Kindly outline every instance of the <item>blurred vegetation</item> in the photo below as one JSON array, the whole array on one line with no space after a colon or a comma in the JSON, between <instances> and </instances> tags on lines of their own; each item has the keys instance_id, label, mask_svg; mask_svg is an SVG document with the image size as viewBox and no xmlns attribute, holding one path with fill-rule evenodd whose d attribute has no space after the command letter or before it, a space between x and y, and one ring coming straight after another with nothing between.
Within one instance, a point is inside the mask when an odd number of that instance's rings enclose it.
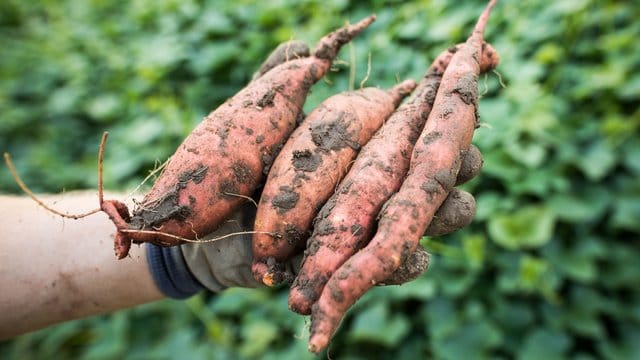
<instances>
[{"instance_id":1,"label":"blurred vegetation","mask_svg":"<svg viewBox=\"0 0 640 360\"><path fill-rule=\"evenodd\" d=\"M500 78L495 73L481 79L481 126L473 139L485 155L484 173L465 187L477 196L479 210L473 224L456 234L422 241L434 256L429 272L411 284L371 290L350 312L328 352L335 359L415 358L640 359L640 268L634 263L640 256L640 50L640 7L632 2L577 0L520 2L503 0L495 8L486 35L501 54ZM133 189L156 163L167 158L201 118L244 85L269 51L280 42L296 37L312 44L324 33L375 11L379 20L339 55L342 60L326 80L316 85L306 107L311 108L326 96L349 88L349 64L355 66L356 86L365 77L369 53L373 62L367 85L389 86L401 78L420 78L437 52L465 39L485 1L389 1L350 2L342 0L306 1L278 0L268 2L172 0L102 1L3 0L0 5L0 151L11 151L19 171L35 190L53 192L79 188L95 188L97 148L102 131L111 131L105 165L107 189L127 191ZM285 290L231 290L217 295L203 294L185 301L165 301L115 313L66 323L0 343L0 353L8 359L47 358L134 358L295 359L314 358L306 351L307 319L287 311ZM19 192L4 167L0 173L0 189L4 192Z\"/></svg>"}]
</instances>

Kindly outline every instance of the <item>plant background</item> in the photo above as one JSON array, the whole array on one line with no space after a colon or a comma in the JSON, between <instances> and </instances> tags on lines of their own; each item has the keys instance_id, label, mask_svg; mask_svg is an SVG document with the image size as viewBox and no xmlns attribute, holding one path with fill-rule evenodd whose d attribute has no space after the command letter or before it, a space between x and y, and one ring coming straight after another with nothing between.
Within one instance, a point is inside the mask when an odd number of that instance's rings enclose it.
<instances>
[{"instance_id":1,"label":"plant background","mask_svg":"<svg viewBox=\"0 0 640 360\"><path fill-rule=\"evenodd\" d=\"M332 359L490 358L495 359L640 359L640 209L640 48L640 5L610 0L517 1L501 0L494 11L485 36L500 52L503 88L496 73L480 79L482 126L473 138L486 158L482 174L464 187L477 196L478 213L472 225L449 236L422 240L433 256L433 264L426 274L409 285L372 289L349 314L328 351ZM131 191L157 163L165 160L203 116L242 87L269 51L282 41L297 38L313 44L323 33L376 12L377 22L341 53L336 70L315 86L305 108L310 109L324 97L350 87L348 62L355 67L355 87L366 75L368 54L372 63L367 85L386 87L403 78L420 79L434 55L467 37L485 1L294 1L136 0L125 2L102 0L5 0L0 3L0 150L11 152L20 172L35 191L48 192L95 187L97 146L103 130L111 133L105 164L107 189ZM1 358L158 359L167 358L260 359L313 359L306 349L308 319L287 311L285 290L230 290L217 295L203 294L182 302L169 300L63 324L0 343ZM0 171L0 192L19 192L3 165Z\"/></svg>"}]
</instances>

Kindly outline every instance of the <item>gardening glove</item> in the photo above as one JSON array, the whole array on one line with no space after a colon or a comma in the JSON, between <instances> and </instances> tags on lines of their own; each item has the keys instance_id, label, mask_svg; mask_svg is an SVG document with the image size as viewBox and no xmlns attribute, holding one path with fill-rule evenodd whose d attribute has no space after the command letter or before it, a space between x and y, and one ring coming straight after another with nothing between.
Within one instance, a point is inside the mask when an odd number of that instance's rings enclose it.
<instances>
[{"instance_id":1,"label":"gardening glove","mask_svg":"<svg viewBox=\"0 0 640 360\"><path fill-rule=\"evenodd\" d=\"M469 193L454 187L450 192L448 196L438 209L424 235L427 236L442 236L462 228L470 224L475 214L476 208L475 198ZM429 254L423 247L419 245L403 264L383 282L377 285L399 285L414 280L427 270L429 263ZM471 145L469 149L464 155L456 181L456 186L460 185L467 182L478 175L483 164L483 159L480 151L475 145Z\"/></svg>"},{"instance_id":2,"label":"gardening glove","mask_svg":"<svg viewBox=\"0 0 640 360\"><path fill-rule=\"evenodd\" d=\"M188 297L204 289L214 292L218 292L230 287L239 287L252 288L260 286L265 286L256 281L251 272L251 266L253 258L250 231L253 227L256 210L255 204L248 202L242 205L219 229L196 242L187 243L174 247L162 247L149 244L147 253L152 275L157 286L165 294L170 297L180 299ZM285 264L285 271L293 276L297 271L301 257L295 257Z\"/></svg>"}]
</instances>

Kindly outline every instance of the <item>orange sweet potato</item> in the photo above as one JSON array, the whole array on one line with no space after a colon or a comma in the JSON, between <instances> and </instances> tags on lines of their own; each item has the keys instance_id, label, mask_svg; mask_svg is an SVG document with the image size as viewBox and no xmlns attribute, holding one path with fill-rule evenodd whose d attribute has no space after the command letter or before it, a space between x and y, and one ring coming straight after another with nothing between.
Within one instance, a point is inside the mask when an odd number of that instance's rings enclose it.
<instances>
[{"instance_id":1,"label":"orange sweet potato","mask_svg":"<svg viewBox=\"0 0 640 360\"><path fill-rule=\"evenodd\" d=\"M293 133L272 165L258 205L253 236L253 249L254 261L252 269L257 280L271 286L284 281L289 283L292 279L282 277L281 263L303 247L310 233L313 218L333 192L361 148L392 113L404 97L416 87L415 81L408 80L387 91L372 87L337 94L327 99L309 114L303 122ZM317 228L320 232L330 230Z\"/></svg>"},{"instance_id":2,"label":"orange sweet potato","mask_svg":"<svg viewBox=\"0 0 640 360\"><path fill-rule=\"evenodd\" d=\"M461 157L468 150L477 122L477 106L478 98L477 79L479 74L484 30L495 0L491 0L479 19L471 35L466 42L453 56L449 65L445 71L430 114L423 130L414 147L411 157L410 168L399 190L386 202L381 211L376 233L368 245L350 258L332 275L312 309L309 349L313 352L318 352L325 348L347 310L373 285L383 281L414 252L422 235L427 228L433 216L455 184Z\"/></svg>"},{"instance_id":3,"label":"orange sweet potato","mask_svg":"<svg viewBox=\"0 0 640 360\"><path fill-rule=\"evenodd\" d=\"M308 242L302 266L294 281L289 296L289 306L291 310L303 314L310 314L312 305L318 298L325 284L338 267L369 241L376 224L376 217L385 201L399 189L409 167L409 155L431 111L436 92L441 82L442 76L450 61L461 45L457 45L442 52L433 62L411 97L396 110L375 135L361 150L347 175L333 195L319 213L315 221L316 227ZM498 54L489 44L484 44L480 66L483 73L496 67L498 63Z\"/></svg>"},{"instance_id":4,"label":"orange sweet potato","mask_svg":"<svg viewBox=\"0 0 640 360\"><path fill-rule=\"evenodd\" d=\"M264 177L281 147L295 127L309 90L329 69L340 48L375 20L374 14L355 24L346 26L323 37L310 56L292 59L270 69L208 115L181 144L150 191L138 205L131 216L125 204L115 200L101 201L101 207L116 225L115 252L119 259L127 255L131 243L149 242L163 246L177 245L182 242L181 238L195 239L213 231L264 181Z\"/></svg>"}]
</instances>

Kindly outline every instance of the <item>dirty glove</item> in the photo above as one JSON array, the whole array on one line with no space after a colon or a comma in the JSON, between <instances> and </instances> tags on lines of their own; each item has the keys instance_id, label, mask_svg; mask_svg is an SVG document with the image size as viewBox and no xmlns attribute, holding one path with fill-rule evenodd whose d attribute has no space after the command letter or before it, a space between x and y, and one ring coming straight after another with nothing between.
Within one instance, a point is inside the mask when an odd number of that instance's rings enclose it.
<instances>
[{"instance_id":1,"label":"dirty glove","mask_svg":"<svg viewBox=\"0 0 640 360\"><path fill-rule=\"evenodd\" d=\"M161 247L148 244L147 255L152 275L157 286L166 295L173 298L181 299L186 298L204 289L214 292L218 292L230 287L242 287L251 288L261 286L253 277L251 272L252 256L251 236L250 231L253 227L256 209L254 204L247 202L240 207L229 220L222 225L218 230L208 235L199 242L187 243L174 247ZM299 258L295 258L286 265L286 272L293 274L297 267L293 263L299 263Z\"/></svg>"},{"instance_id":2,"label":"dirty glove","mask_svg":"<svg viewBox=\"0 0 640 360\"><path fill-rule=\"evenodd\" d=\"M476 207L475 198L469 193L463 190L457 188L453 188L445 200L438 209L424 235L435 237L449 234L470 224L475 215ZM423 247L418 245L415 252L411 254L405 263L403 264L382 283L378 285L395 285L405 283L415 279L423 273L428 268L429 262L429 255ZM480 151L476 146L472 144L464 156L456 181L455 186L462 185L478 175L483 164L483 159Z\"/></svg>"}]
</instances>

